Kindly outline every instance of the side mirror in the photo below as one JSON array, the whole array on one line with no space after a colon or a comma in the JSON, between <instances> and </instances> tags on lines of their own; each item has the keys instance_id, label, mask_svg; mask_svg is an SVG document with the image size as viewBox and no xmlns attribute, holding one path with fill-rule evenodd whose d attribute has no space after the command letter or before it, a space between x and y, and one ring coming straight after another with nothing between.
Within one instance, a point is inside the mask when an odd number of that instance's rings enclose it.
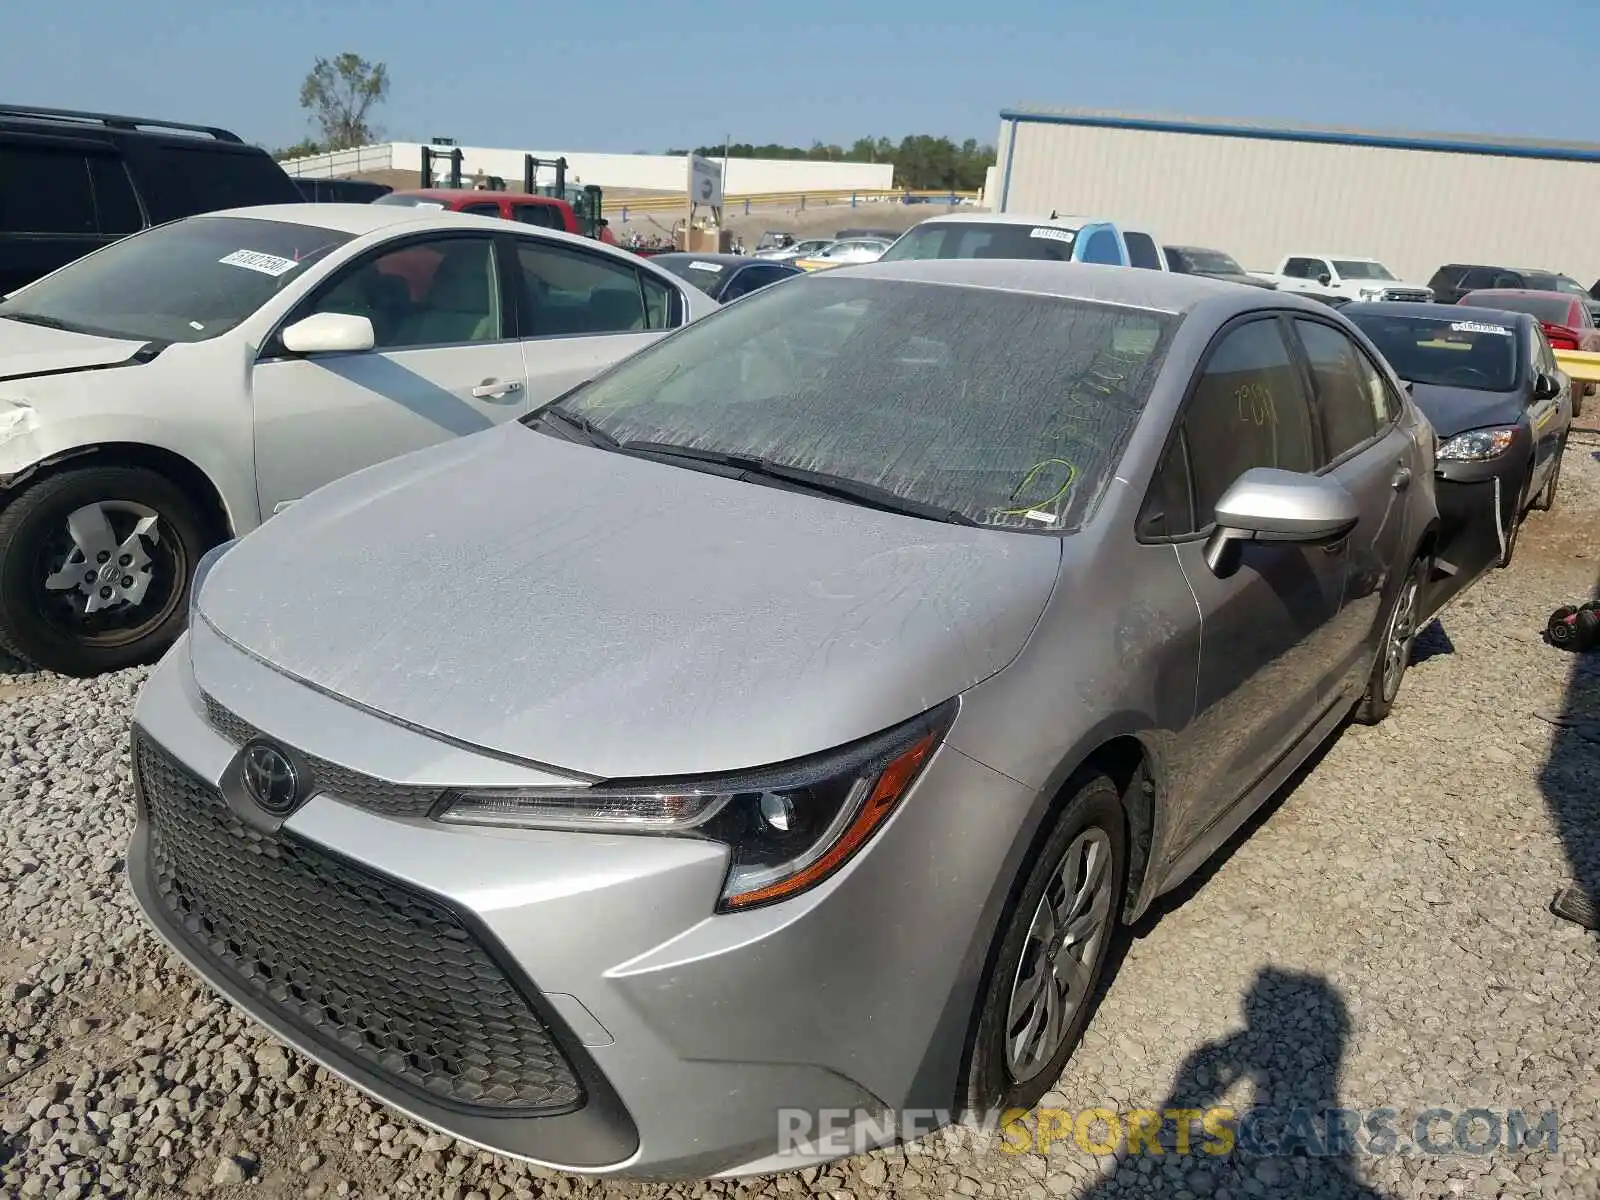
<instances>
[{"instance_id":1,"label":"side mirror","mask_svg":"<svg viewBox=\"0 0 1600 1200\"><path fill-rule=\"evenodd\" d=\"M371 322L367 317L329 312L313 314L283 329L279 337L287 351L297 354L304 354L371 351L375 344L375 333Z\"/></svg>"},{"instance_id":2,"label":"side mirror","mask_svg":"<svg viewBox=\"0 0 1600 1200\"><path fill-rule=\"evenodd\" d=\"M1270 468L1254 468L1243 473L1216 504L1215 527L1204 546L1207 566L1221 579L1237 571L1239 544L1246 541L1261 541L1327 544L1339 541L1353 529L1361 515L1356 500L1340 483L1328 478Z\"/></svg>"},{"instance_id":3,"label":"side mirror","mask_svg":"<svg viewBox=\"0 0 1600 1200\"><path fill-rule=\"evenodd\" d=\"M1550 374L1541 372L1536 378L1534 384L1533 396L1536 401L1543 401L1552 399L1559 395L1561 388L1560 379Z\"/></svg>"},{"instance_id":4,"label":"side mirror","mask_svg":"<svg viewBox=\"0 0 1600 1200\"><path fill-rule=\"evenodd\" d=\"M1316 275L1316 280L1320 285L1325 286L1331 285L1331 275L1325 271Z\"/></svg>"}]
</instances>

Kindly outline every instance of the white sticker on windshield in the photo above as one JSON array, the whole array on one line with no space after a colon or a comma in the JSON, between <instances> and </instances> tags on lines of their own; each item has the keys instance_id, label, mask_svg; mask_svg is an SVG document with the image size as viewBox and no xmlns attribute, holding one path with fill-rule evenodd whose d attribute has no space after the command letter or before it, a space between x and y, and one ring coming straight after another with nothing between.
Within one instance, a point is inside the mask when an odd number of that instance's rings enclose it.
<instances>
[{"instance_id":1,"label":"white sticker on windshield","mask_svg":"<svg viewBox=\"0 0 1600 1200\"><path fill-rule=\"evenodd\" d=\"M1512 330L1504 326L1470 321L1451 323L1450 329L1454 332L1484 333L1497 335L1512 336Z\"/></svg>"},{"instance_id":2,"label":"white sticker on windshield","mask_svg":"<svg viewBox=\"0 0 1600 1200\"><path fill-rule=\"evenodd\" d=\"M715 273L721 272L724 267L720 264L703 261L691 261L689 265L689 269L697 269Z\"/></svg>"},{"instance_id":3,"label":"white sticker on windshield","mask_svg":"<svg viewBox=\"0 0 1600 1200\"><path fill-rule=\"evenodd\" d=\"M231 265L258 272L275 278L283 276L294 269L299 265L296 261L261 252L241 249L231 253L218 260L222 264Z\"/></svg>"},{"instance_id":4,"label":"white sticker on windshield","mask_svg":"<svg viewBox=\"0 0 1600 1200\"><path fill-rule=\"evenodd\" d=\"M1033 238L1047 239L1070 243L1075 240L1075 232L1070 230L1048 227L1035 227L1031 231L1029 236Z\"/></svg>"}]
</instances>

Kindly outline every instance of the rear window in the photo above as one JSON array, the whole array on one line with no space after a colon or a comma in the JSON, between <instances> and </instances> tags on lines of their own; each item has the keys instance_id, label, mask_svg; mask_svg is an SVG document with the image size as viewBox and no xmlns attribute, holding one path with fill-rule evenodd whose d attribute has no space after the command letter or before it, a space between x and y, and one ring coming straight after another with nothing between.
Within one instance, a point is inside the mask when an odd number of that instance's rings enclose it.
<instances>
[{"instance_id":1,"label":"rear window","mask_svg":"<svg viewBox=\"0 0 1600 1200\"><path fill-rule=\"evenodd\" d=\"M880 261L984 258L1071 261L1077 230L1047 225L1035 226L996 222L932 222L920 225L907 232L885 253Z\"/></svg>"},{"instance_id":2,"label":"rear window","mask_svg":"<svg viewBox=\"0 0 1600 1200\"><path fill-rule=\"evenodd\" d=\"M97 226L88 159L82 152L51 147L0 144L0 180L5 184L0 194L0 230L11 232L66 234L94 234Z\"/></svg>"},{"instance_id":3,"label":"rear window","mask_svg":"<svg viewBox=\"0 0 1600 1200\"><path fill-rule=\"evenodd\" d=\"M655 263L709 295L714 295L729 274L729 268L723 264L693 257L679 258L675 256L656 256Z\"/></svg>"},{"instance_id":4,"label":"rear window","mask_svg":"<svg viewBox=\"0 0 1600 1200\"><path fill-rule=\"evenodd\" d=\"M1552 291L1549 295L1468 294L1459 302L1464 305L1491 308L1507 311L1526 313L1541 321L1554 324L1567 325L1572 318L1573 300Z\"/></svg>"},{"instance_id":5,"label":"rear window","mask_svg":"<svg viewBox=\"0 0 1600 1200\"><path fill-rule=\"evenodd\" d=\"M1516 329L1485 314L1482 319L1447 320L1362 311L1350 317L1368 336L1401 378L1414 383L1488 391L1510 391L1516 386L1518 358Z\"/></svg>"},{"instance_id":6,"label":"rear window","mask_svg":"<svg viewBox=\"0 0 1600 1200\"><path fill-rule=\"evenodd\" d=\"M255 205L299 202L303 199L290 177L266 153L223 151L201 144L194 147L162 144L142 145L129 151L136 178L153 222L157 224L184 216Z\"/></svg>"}]
</instances>

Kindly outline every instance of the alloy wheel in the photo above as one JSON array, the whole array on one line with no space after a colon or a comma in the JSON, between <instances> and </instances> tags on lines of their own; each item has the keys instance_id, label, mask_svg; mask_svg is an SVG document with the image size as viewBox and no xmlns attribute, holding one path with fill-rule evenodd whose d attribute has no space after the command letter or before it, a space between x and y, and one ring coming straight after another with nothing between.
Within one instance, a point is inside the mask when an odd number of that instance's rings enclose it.
<instances>
[{"instance_id":1,"label":"alloy wheel","mask_svg":"<svg viewBox=\"0 0 1600 1200\"><path fill-rule=\"evenodd\" d=\"M1090 826L1071 842L1051 877L1035 911L1012 987L1008 1008L1005 1039L1007 1069L1014 1083L1027 1082L1046 1068L1061 1047L1079 1008L1089 1002L1096 961L1110 924L1113 879L1111 841L1105 830Z\"/></svg>"},{"instance_id":2,"label":"alloy wheel","mask_svg":"<svg viewBox=\"0 0 1600 1200\"><path fill-rule=\"evenodd\" d=\"M1417 631L1416 626L1417 606L1420 587L1417 571L1412 571L1405 580L1391 616L1384 646L1383 696L1386 703L1392 703L1397 694L1406 668L1410 659Z\"/></svg>"}]
</instances>

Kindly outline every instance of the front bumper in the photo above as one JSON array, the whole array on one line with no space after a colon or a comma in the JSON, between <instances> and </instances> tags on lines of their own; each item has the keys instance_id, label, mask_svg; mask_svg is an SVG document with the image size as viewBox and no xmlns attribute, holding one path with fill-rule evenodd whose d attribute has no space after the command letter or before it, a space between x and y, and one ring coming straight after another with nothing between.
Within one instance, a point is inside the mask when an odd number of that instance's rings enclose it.
<instances>
[{"instance_id":1,"label":"front bumper","mask_svg":"<svg viewBox=\"0 0 1600 1200\"><path fill-rule=\"evenodd\" d=\"M1033 793L946 746L871 845L831 881L792 901L747 913L712 916L726 861L721 847L686 839L587 835L446 826L391 805L386 814L319 793L280 823L250 808L236 784L240 729L266 728L303 753L411 787L512 782L535 769L500 762L359 712L268 670L197 626L155 670L138 703L139 815L128 864L133 890L149 921L204 978L279 1037L386 1104L480 1147L569 1171L662 1178L734 1175L805 1165L805 1160L776 1160L782 1111L951 1107L979 980ZM207 814L201 833L172 815L176 789ZM201 686L236 715L238 729L209 717ZM199 879L202 862L227 885Z\"/></svg>"}]
</instances>

